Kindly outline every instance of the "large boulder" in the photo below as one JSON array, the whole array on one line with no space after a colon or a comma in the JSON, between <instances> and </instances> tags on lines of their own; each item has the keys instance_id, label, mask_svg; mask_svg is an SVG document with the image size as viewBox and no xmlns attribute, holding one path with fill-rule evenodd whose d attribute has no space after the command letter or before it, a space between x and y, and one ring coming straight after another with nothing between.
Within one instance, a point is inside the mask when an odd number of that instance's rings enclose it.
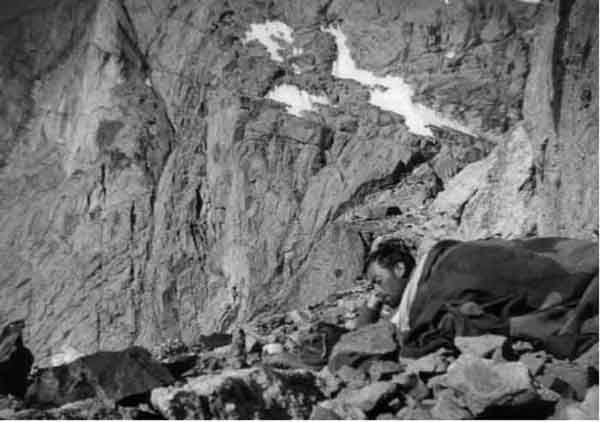
<instances>
[{"instance_id":1,"label":"large boulder","mask_svg":"<svg viewBox=\"0 0 600 422\"><path fill-rule=\"evenodd\" d=\"M437 397L453 401L456 406L466 409L471 415L476 416L485 414L484 412L499 408L516 406L521 407L538 399L538 394L534 387L527 367L519 362L500 362L480 358L470 355L462 355L449 366L447 373L431 379L430 383L433 387Z\"/></svg>"},{"instance_id":2,"label":"large boulder","mask_svg":"<svg viewBox=\"0 0 600 422\"><path fill-rule=\"evenodd\" d=\"M26 401L33 405L46 407L59 406L68 403L91 398L97 398L108 403L115 403L128 397L149 393L154 388L174 382L174 378L164 366L154 360L148 351L140 347L135 346L116 352L100 352L80 358L68 364L56 367L45 368L36 373L32 383L27 390Z\"/></svg>"},{"instance_id":3,"label":"large boulder","mask_svg":"<svg viewBox=\"0 0 600 422\"><path fill-rule=\"evenodd\" d=\"M180 386L163 387L154 389L151 394L151 403L165 418L176 419L188 418L193 419L207 419L211 418L224 419L306 419L310 416L313 405L324 398L317 385L316 375L308 371L300 370L287 371L270 369L266 367L255 367L247 369L225 370L218 374L189 378L186 383Z\"/></svg>"},{"instance_id":4,"label":"large boulder","mask_svg":"<svg viewBox=\"0 0 600 422\"><path fill-rule=\"evenodd\" d=\"M27 386L27 378L33 362L33 356L29 349L23 345L22 334L24 326L24 321L20 320L11 323L5 326L0 334L0 394L10 394L22 397L25 393Z\"/></svg>"},{"instance_id":5,"label":"large boulder","mask_svg":"<svg viewBox=\"0 0 600 422\"><path fill-rule=\"evenodd\" d=\"M328 364L331 371L335 372L343 366L346 365L352 366L370 358L380 358L386 356L393 355L398 349L398 344L396 340L395 326L387 321L380 321L380 322L362 327L355 331L343 335L333 349Z\"/></svg>"}]
</instances>

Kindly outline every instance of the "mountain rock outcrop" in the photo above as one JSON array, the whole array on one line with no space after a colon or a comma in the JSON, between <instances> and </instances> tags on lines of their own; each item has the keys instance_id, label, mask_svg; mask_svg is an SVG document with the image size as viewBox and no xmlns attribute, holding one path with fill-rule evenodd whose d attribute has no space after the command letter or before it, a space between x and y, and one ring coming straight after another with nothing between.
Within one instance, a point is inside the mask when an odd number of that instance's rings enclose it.
<instances>
[{"instance_id":1,"label":"mountain rock outcrop","mask_svg":"<svg viewBox=\"0 0 600 422\"><path fill-rule=\"evenodd\" d=\"M377 236L401 235L418 254L445 236L464 239L492 236L559 235L590 239L598 237L598 3L594 0L558 0L535 3L512 0L303 1L139 0L57 0L0 7L0 287L1 323L24 318L26 343L43 363L68 345L85 354L137 344L149 347L172 337L193 343L206 334L225 331L260 314L311 305L340 290L351 289L362 272L367 245ZM429 126L427 134L413 132L409 118L372 99L402 85L406 81L413 103L453 124ZM388 84L385 89L356 79L335 77L336 62L341 61L340 40L328 28L342 31L358 74ZM284 85L303 90L303 113L277 99L273 89ZM275 37L250 37L251 31L273 22L280 22Z\"/></svg>"}]
</instances>

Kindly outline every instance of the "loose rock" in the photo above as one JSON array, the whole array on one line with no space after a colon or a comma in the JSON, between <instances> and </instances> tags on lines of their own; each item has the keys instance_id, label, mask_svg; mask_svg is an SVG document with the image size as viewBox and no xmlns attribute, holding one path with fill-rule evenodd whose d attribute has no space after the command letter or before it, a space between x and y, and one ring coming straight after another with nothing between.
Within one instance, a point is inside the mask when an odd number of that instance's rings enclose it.
<instances>
[{"instance_id":1,"label":"loose rock","mask_svg":"<svg viewBox=\"0 0 600 422\"><path fill-rule=\"evenodd\" d=\"M148 351L140 347L134 346L119 352L100 352L82 357L66 365L41 369L35 376L27 391L26 402L47 406L60 406L64 404L90 398L97 398L103 401L115 403L127 397L145 393L159 386L174 383L174 379L167 369L153 359Z\"/></svg>"},{"instance_id":2,"label":"loose rock","mask_svg":"<svg viewBox=\"0 0 600 422\"><path fill-rule=\"evenodd\" d=\"M506 341L506 337L504 336L489 334L479 336L465 337L458 336L454 338L454 345L464 354L470 354L478 357L489 358L493 354L495 350L501 348Z\"/></svg>"},{"instance_id":3,"label":"loose rock","mask_svg":"<svg viewBox=\"0 0 600 422\"><path fill-rule=\"evenodd\" d=\"M301 370L285 371L256 367L246 369L226 370L218 374L202 376L188 379L186 383L180 386L172 386L154 389L151 394L151 402L165 418L178 418L178 415L186 415L195 419L215 418L220 419L251 419L255 418L268 419L305 419L310 416L313 405L324 398L317 385L317 380L313 373Z\"/></svg>"},{"instance_id":4,"label":"loose rock","mask_svg":"<svg viewBox=\"0 0 600 422\"><path fill-rule=\"evenodd\" d=\"M398 349L398 345L395 339L395 329L394 325L386 321L382 321L375 324L364 326L357 330L343 335L333 349L329 361L329 366L333 373L344 365L348 365L352 366L358 361L371 357L382 357L388 355L393 355Z\"/></svg>"},{"instance_id":5,"label":"loose rock","mask_svg":"<svg viewBox=\"0 0 600 422\"><path fill-rule=\"evenodd\" d=\"M448 388L452 393L444 393L443 400L449 400L466 409L474 416L480 415L487 409L494 406L513 406L520 405L537 400L539 396L534 388L527 366L519 362L497 362L468 355L462 355L450 365L446 374L431 379L430 384L437 393L436 398L440 393L440 388Z\"/></svg>"}]
</instances>

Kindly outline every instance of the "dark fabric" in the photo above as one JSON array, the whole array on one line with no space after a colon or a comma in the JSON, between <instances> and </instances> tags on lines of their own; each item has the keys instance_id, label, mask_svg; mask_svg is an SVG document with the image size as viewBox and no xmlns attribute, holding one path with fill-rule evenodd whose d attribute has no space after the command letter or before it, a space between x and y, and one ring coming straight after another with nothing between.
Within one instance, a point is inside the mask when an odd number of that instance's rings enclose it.
<instances>
[{"instance_id":1,"label":"dark fabric","mask_svg":"<svg viewBox=\"0 0 600 422\"><path fill-rule=\"evenodd\" d=\"M411 330L403 336L404 345L401 353L405 356L421 356L441 346L452 347L454 337L492 333L529 338L543 342L550 351L562 357L574 357L586 348L597 334L582 336L577 332L584 319L598 313L597 304L598 243L562 238L535 238L524 240L489 239L458 243L450 247L425 269L410 314ZM465 312L464 304L472 301L481 312Z\"/></svg>"}]
</instances>

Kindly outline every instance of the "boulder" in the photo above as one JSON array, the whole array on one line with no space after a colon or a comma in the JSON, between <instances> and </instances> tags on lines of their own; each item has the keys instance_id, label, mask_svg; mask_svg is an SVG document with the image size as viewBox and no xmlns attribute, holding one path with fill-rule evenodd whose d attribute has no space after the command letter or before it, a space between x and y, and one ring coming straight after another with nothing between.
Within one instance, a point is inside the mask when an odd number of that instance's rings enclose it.
<instances>
[{"instance_id":1,"label":"boulder","mask_svg":"<svg viewBox=\"0 0 600 422\"><path fill-rule=\"evenodd\" d=\"M436 397L435 405L431 409L431 416L435 419L472 419L473 416L457 396L455 391L451 390L442 390Z\"/></svg>"},{"instance_id":2,"label":"boulder","mask_svg":"<svg viewBox=\"0 0 600 422\"><path fill-rule=\"evenodd\" d=\"M365 420L367 417L364 412L351 404L343 401L328 400L319 403L316 407L317 409L311 418L312 419L317 419L317 416L326 416L330 418L339 420L343 419L348 420Z\"/></svg>"},{"instance_id":3,"label":"boulder","mask_svg":"<svg viewBox=\"0 0 600 422\"><path fill-rule=\"evenodd\" d=\"M24 396L27 386L27 378L33 362L33 356L29 349L24 346L22 338L22 332L25 326L24 321L19 320L8 324L3 328L0 334L0 394L11 394L20 397Z\"/></svg>"},{"instance_id":4,"label":"boulder","mask_svg":"<svg viewBox=\"0 0 600 422\"><path fill-rule=\"evenodd\" d=\"M356 390L347 388L349 389L342 390L334 401L346 403L355 407L368 414L377 408L384 405L390 400L395 397L398 390L398 385L392 382L386 381L378 381Z\"/></svg>"},{"instance_id":5,"label":"boulder","mask_svg":"<svg viewBox=\"0 0 600 422\"><path fill-rule=\"evenodd\" d=\"M434 352L416 359L402 357L399 362L407 366L406 367L405 372L420 374L420 373L429 374L440 374L446 372L448 367L454 359L451 351L445 348L441 348Z\"/></svg>"},{"instance_id":6,"label":"boulder","mask_svg":"<svg viewBox=\"0 0 600 422\"><path fill-rule=\"evenodd\" d=\"M326 366L321 369L317 376L318 384L321 390L325 395L327 397L331 397L335 394L341 389L343 382L339 377L331 373L328 367Z\"/></svg>"},{"instance_id":7,"label":"boulder","mask_svg":"<svg viewBox=\"0 0 600 422\"><path fill-rule=\"evenodd\" d=\"M597 374L598 372L599 364L598 366L599 357L598 342L576 359L576 363L581 366L587 368L592 368Z\"/></svg>"},{"instance_id":8,"label":"boulder","mask_svg":"<svg viewBox=\"0 0 600 422\"><path fill-rule=\"evenodd\" d=\"M312 406L324 398L317 385L317 379L313 373L303 370L293 370L289 371L270 369L266 367L253 367L245 369L229 369L213 375L205 375L188 379L183 385L155 388L151 394L151 402L164 418L221 419L252 419L256 418L267 419L305 419L310 417Z\"/></svg>"},{"instance_id":9,"label":"boulder","mask_svg":"<svg viewBox=\"0 0 600 422\"><path fill-rule=\"evenodd\" d=\"M530 371L531 375L536 376L540 373L546 363L552 359L543 351L539 351L532 353L525 353L519 357L519 361L523 363Z\"/></svg>"},{"instance_id":10,"label":"boulder","mask_svg":"<svg viewBox=\"0 0 600 422\"><path fill-rule=\"evenodd\" d=\"M495 350L500 349L506 341L506 337L501 335L485 334L486 335L466 337L459 336L455 337L454 342L455 346L460 350L462 354L470 354L477 357L488 358L493 354Z\"/></svg>"},{"instance_id":11,"label":"boulder","mask_svg":"<svg viewBox=\"0 0 600 422\"><path fill-rule=\"evenodd\" d=\"M392 355L396 353L398 349L398 345L396 341L394 325L387 321L380 321L379 323L367 325L356 330L342 335L332 351L329 361L329 366L332 372L335 372L344 365L356 366L355 365L369 358L375 357L379 358Z\"/></svg>"},{"instance_id":12,"label":"boulder","mask_svg":"<svg viewBox=\"0 0 600 422\"><path fill-rule=\"evenodd\" d=\"M487 409L501 407L521 406L534 401L539 398L534 386L528 368L521 362L497 362L492 360L479 358L469 355L462 355L449 366L446 374L438 376L430 380L429 384L433 387L437 398L443 389L448 389L451 393L444 393L443 400L449 400L466 409L474 416L482 415Z\"/></svg>"},{"instance_id":13,"label":"boulder","mask_svg":"<svg viewBox=\"0 0 600 422\"><path fill-rule=\"evenodd\" d=\"M597 385L587 390L584 400L581 402L574 402L562 407L560 407L555 415L556 419L583 420L598 420L599 416L599 409L598 400L599 392Z\"/></svg>"},{"instance_id":14,"label":"boulder","mask_svg":"<svg viewBox=\"0 0 600 422\"><path fill-rule=\"evenodd\" d=\"M364 386L368 383L367 375L363 368L354 368L348 365L344 365L336 372L336 376L340 378L345 384L347 386L351 388L360 388Z\"/></svg>"},{"instance_id":15,"label":"boulder","mask_svg":"<svg viewBox=\"0 0 600 422\"><path fill-rule=\"evenodd\" d=\"M544 371L537 379L541 384L555 391L565 398L574 398L580 401L584 399L587 389L591 384L588 369L574 363L565 361L553 361L544 365Z\"/></svg>"},{"instance_id":16,"label":"boulder","mask_svg":"<svg viewBox=\"0 0 600 422\"><path fill-rule=\"evenodd\" d=\"M41 406L60 406L67 403L92 398L97 398L105 402L114 403L131 396L135 396L150 392L154 388L174 382L174 378L166 368L152 358L150 352L140 347L135 346L120 351L112 352L102 351L77 359L69 364L56 367L51 367L42 369L36 373L32 382L27 391L26 402Z\"/></svg>"},{"instance_id":17,"label":"boulder","mask_svg":"<svg viewBox=\"0 0 600 422\"><path fill-rule=\"evenodd\" d=\"M329 408L323 407L319 405L314 406L310 416L310 420L338 420L342 418L339 415Z\"/></svg>"},{"instance_id":18,"label":"boulder","mask_svg":"<svg viewBox=\"0 0 600 422\"><path fill-rule=\"evenodd\" d=\"M376 361L371 363L368 370L371 381L375 381L386 380L390 379L393 375L398 373L402 371L403 366L397 362L385 360L383 361Z\"/></svg>"}]
</instances>

